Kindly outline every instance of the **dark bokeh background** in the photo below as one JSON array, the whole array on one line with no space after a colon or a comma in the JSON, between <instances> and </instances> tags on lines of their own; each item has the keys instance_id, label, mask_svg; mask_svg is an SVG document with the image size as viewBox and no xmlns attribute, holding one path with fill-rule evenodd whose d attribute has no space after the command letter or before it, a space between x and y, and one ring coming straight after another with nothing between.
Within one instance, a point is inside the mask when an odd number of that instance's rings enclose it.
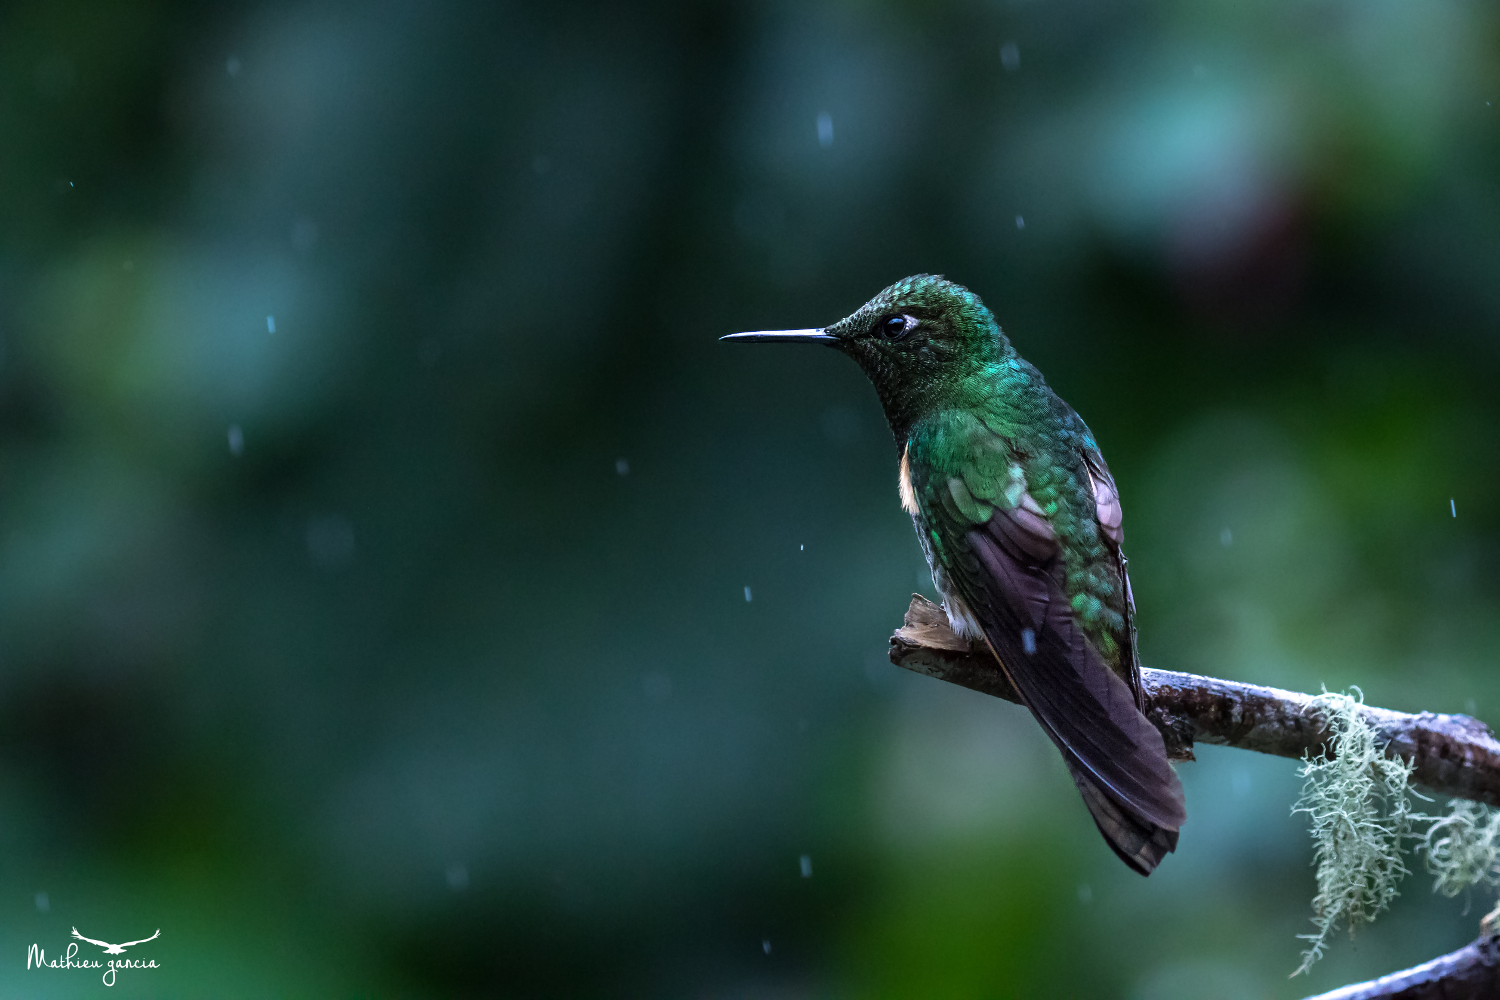
<instances>
[{"instance_id":1,"label":"dark bokeh background","mask_svg":"<svg viewBox=\"0 0 1500 1000\"><path fill-rule=\"evenodd\" d=\"M1471 940L1481 906L1433 897L1419 873L1389 917L1292 982L1313 888L1293 762L1210 748L1182 769L1191 814L1177 855L1143 881L1108 854L1043 736L1020 709L896 670L884 648L913 588L932 592L895 489L895 455L873 394L853 365L829 352L718 345L722 332L832 322L904 274L939 271L981 293L1019 348L1092 423L1121 485L1147 662L1309 690L1360 685L1373 704L1499 716L1500 13L1479 0L1283 0L1235 3L340 4L10 3L0 20L0 984L13 996L139 996L1294 997L1424 960ZM73 928L117 942L160 930L157 971L126 973L110 992L89 972L25 971L29 943L60 953Z\"/></svg>"}]
</instances>

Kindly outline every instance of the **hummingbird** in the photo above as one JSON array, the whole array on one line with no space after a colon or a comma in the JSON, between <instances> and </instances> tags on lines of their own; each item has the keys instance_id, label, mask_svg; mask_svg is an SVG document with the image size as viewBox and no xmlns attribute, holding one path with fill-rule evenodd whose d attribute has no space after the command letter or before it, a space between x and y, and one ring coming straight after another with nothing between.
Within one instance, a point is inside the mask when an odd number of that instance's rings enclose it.
<instances>
[{"instance_id":1,"label":"hummingbird","mask_svg":"<svg viewBox=\"0 0 1500 1000\"><path fill-rule=\"evenodd\" d=\"M925 273L897 281L842 320L824 328L736 333L721 340L821 344L845 353L858 364L876 388L897 448L899 502L909 513L952 630L988 651L1060 753L1107 845L1132 869L1147 876L1175 846L1186 815L1182 788L1168 761L1161 734L1146 717L1118 490L1093 434L1078 414L1049 387L1039 370L1020 357L980 297L956 283Z\"/></svg>"}]
</instances>

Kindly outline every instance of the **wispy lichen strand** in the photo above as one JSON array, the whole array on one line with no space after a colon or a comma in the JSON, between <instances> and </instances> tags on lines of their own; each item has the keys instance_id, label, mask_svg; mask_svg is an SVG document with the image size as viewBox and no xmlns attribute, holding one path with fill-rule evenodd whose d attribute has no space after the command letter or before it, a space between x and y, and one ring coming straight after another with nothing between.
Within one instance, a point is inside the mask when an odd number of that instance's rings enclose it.
<instances>
[{"instance_id":1,"label":"wispy lichen strand","mask_svg":"<svg viewBox=\"0 0 1500 1000\"><path fill-rule=\"evenodd\" d=\"M1324 754L1305 756L1299 773L1304 779L1303 791L1292 812L1309 815L1317 870L1317 893L1313 902L1315 933L1298 936L1310 943L1295 974L1307 971L1321 956L1331 933L1343 924L1351 931L1374 920L1398 896L1397 884L1408 871L1402 859L1404 839L1415 840L1428 872L1434 876L1434 890L1452 898L1474 885L1500 886L1500 811L1481 803L1454 798L1446 815L1432 816L1413 811L1409 783L1414 766L1390 753L1361 714L1362 697L1356 687L1354 695L1323 693L1308 705L1326 718L1329 735ZM1413 833L1415 824L1428 824L1424 833ZM1500 920L1500 906L1488 921Z\"/></svg>"},{"instance_id":2,"label":"wispy lichen strand","mask_svg":"<svg viewBox=\"0 0 1500 1000\"><path fill-rule=\"evenodd\" d=\"M1462 715L1411 714L1364 706L1360 697L1324 694L1318 697L1210 677L1144 668L1142 674L1152 721L1177 759L1190 759L1194 741L1236 747L1302 760L1307 793L1296 807L1311 817L1319 860L1316 934L1302 936L1312 943L1299 971L1306 971L1321 954L1337 925L1368 923L1396 896L1396 885L1407 869L1402 862L1402 837L1414 839L1439 892L1457 896L1466 886L1500 886L1500 743L1484 724ZM907 669L1015 702L1021 700L987 651L979 651L950 630L944 610L919 596L914 596L903 626L891 638L891 661ZM1446 815L1432 816L1414 812L1407 795L1430 802L1417 788L1455 799ZM1500 932L1499 904L1480 922L1483 937Z\"/></svg>"},{"instance_id":3,"label":"wispy lichen strand","mask_svg":"<svg viewBox=\"0 0 1500 1000\"><path fill-rule=\"evenodd\" d=\"M1448 815L1434 818L1417 849L1424 855L1425 868L1435 876L1434 890L1452 898L1473 885L1500 886L1500 812L1482 804L1456 798L1451 803Z\"/></svg>"},{"instance_id":4,"label":"wispy lichen strand","mask_svg":"<svg viewBox=\"0 0 1500 1000\"><path fill-rule=\"evenodd\" d=\"M1373 729L1358 716L1363 694L1355 687L1356 695L1324 692L1309 706L1326 715L1330 735L1325 753L1305 756L1299 772L1305 783L1292 813L1308 815L1314 844L1317 892L1313 901L1315 933L1298 936L1310 943L1294 976L1306 971L1321 957L1330 934L1341 925L1347 925L1351 934L1361 925L1371 923L1398 895L1397 884L1408 871L1402 859L1402 840L1410 836L1413 819L1407 787L1413 767L1405 761L1386 757Z\"/></svg>"}]
</instances>

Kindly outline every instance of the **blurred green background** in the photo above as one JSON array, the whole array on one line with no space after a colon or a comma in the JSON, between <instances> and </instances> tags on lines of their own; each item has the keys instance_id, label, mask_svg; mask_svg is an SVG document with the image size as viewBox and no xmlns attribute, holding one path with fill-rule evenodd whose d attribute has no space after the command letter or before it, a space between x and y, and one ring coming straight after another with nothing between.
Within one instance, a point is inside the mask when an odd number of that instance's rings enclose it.
<instances>
[{"instance_id":1,"label":"blurred green background","mask_svg":"<svg viewBox=\"0 0 1500 1000\"><path fill-rule=\"evenodd\" d=\"M1120 484L1146 662L1312 691L1359 684L1372 704L1500 717L1500 473L1500 10L1477 0L1275 0L1265 3L436 3L32 3L0 13L0 988L8 996L427 996L1292 998L1429 959L1470 941L1489 898L1441 900L1414 874L1393 913L1292 982L1314 885L1293 762L1208 747L1181 769L1191 815L1177 854L1144 881L1108 853L1047 741L1021 709L895 669L885 648L913 590L932 591L895 485L895 454L873 393L855 366L831 352L718 345L723 332L830 323L909 272L941 272L982 294L1020 350L1092 424ZM112 941L163 935L130 953L163 963L106 989L93 972L24 969L28 945L63 952L71 928Z\"/></svg>"}]
</instances>

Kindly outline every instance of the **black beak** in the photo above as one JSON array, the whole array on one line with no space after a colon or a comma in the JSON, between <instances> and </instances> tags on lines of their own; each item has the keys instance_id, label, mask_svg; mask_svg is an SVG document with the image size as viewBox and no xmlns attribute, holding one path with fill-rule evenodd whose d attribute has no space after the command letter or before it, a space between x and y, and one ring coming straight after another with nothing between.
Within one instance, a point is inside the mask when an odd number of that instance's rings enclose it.
<instances>
[{"instance_id":1,"label":"black beak","mask_svg":"<svg viewBox=\"0 0 1500 1000\"><path fill-rule=\"evenodd\" d=\"M834 345L838 343L839 338L827 334L821 329L802 329L798 330L766 331L747 332L732 334L719 338L723 341L820 343Z\"/></svg>"}]
</instances>

